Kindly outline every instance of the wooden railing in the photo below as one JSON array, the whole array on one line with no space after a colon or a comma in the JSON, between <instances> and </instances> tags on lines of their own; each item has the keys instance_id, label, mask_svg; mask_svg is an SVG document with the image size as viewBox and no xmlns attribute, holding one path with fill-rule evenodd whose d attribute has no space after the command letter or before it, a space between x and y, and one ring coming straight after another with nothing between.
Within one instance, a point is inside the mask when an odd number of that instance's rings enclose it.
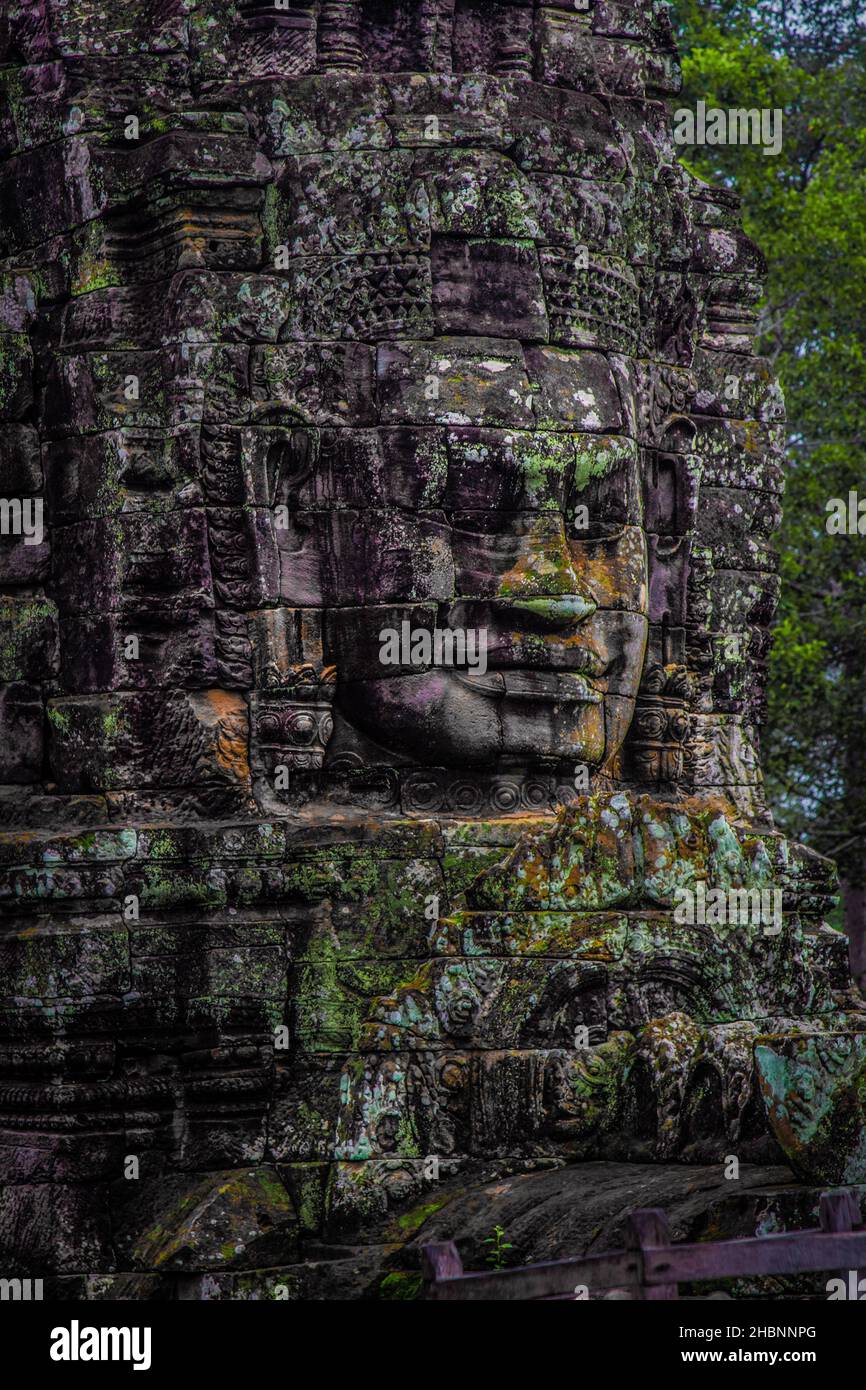
<instances>
[{"instance_id":1,"label":"wooden railing","mask_svg":"<svg viewBox=\"0 0 866 1390\"><path fill-rule=\"evenodd\" d=\"M641 1300L663 1300L679 1298L679 1284L768 1275L786 1275L814 1271L857 1271L866 1265L866 1229L861 1228L859 1206L851 1191L824 1192L820 1199L820 1229L697 1244L673 1244L665 1212L659 1209L637 1209L628 1216L626 1250L487 1272L465 1272L455 1243L424 1244L421 1248L426 1298L438 1300L558 1300L601 1297L614 1293Z\"/></svg>"}]
</instances>

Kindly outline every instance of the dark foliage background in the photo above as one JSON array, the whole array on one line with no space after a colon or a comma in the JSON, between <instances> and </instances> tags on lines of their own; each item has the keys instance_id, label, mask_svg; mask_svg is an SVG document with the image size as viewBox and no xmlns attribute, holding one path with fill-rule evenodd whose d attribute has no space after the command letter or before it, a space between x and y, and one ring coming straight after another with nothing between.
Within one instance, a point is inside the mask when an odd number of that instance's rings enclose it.
<instances>
[{"instance_id":1,"label":"dark foliage background","mask_svg":"<svg viewBox=\"0 0 866 1390\"><path fill-rule=\"evenodd\" d=\"M780 827L838 861L842 885L839 918L850 934L855 973L866 975L866 535L828 535L826 502L857 490L866 510L866 6L858 0L775 0L750 4L740 0L675 0L674 14L684 66L683 105L784 109L784 141L779 157L766 157L759 147L704 146L686 151L686 161L694 173L735 186L742 197L746 228L767 255L770 271L760 322L761 345L781 378L788 408L788 478L781 546L782 594L771 661L770 708L762 745L769 799Z\"/></svg>"}]
</instances>

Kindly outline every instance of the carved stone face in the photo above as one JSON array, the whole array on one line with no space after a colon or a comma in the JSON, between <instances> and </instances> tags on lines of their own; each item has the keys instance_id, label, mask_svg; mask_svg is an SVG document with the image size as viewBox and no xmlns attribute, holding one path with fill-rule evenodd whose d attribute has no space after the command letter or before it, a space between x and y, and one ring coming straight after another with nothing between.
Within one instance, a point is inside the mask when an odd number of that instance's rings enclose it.
<instances>
[{"instance_id":1,"label":"carved stone face","mask_svg":"<svg viewBox=\"0 0 866 1390\"><path fill-rule=\"evenodd\" d=\"M759 263L722 194L699 187L677 166L662 106L638 114L627 92L605 101L560 84L565 70L544 58L530 83L510 75L516 39L499 58L478 54L457 23L450 71L388 63L334 72L248 91L252 146L261 154L262 238L258 270L209 285L205 329L221 333L221 357L209 357L202 456L208 506L208 551L218 603L219 655L248 695L254 793L264 805L280 764L323 771L327 794L370 795L369 804L464 812L546 807L572 791L575 764L641 782L676 781L686 769L686 653L701 662L702 709L738 709L744 700L718 665L724 633L745 631L751 614L708 589L740 561L726 552L715 564L717 517L753 516L729 490L745 442L758 461L750 485L777 489L764 467L765 444L744 421L771 422L770 379L745 364ZM540 52L577 39L580 23L538 13ZM687 598L718 631L696 644ZM704 726L698 754L717 747L721 725ZM529 24L531 6L509 8ZM697 486L706 505L698 527Z\"/></svg>"},{"instance_id":2,"label":"carved stone face","mask_svg":"<svg viewBox=\"0 0 866 1390\"><path fill-rule=\"evenodd\" d=\"M646 630L646 543L639 525L630 524L622 498L632 462L628 441L619 438L502 428L403 432L387 441L382 490L393 497L407 471L426 473L438 450L442 467L424 477L430 504L409 512L388 504L357 512L349 545L330 550L342 581L325 616L325 651L338 669L338 708L366 737L415 761L494 766L501 760L557 759L598 764L619 746L628 726L641 671ZM446 641L442 664L424 663L426 645L414 635L439 629L465 639L465 658ZM384 633L400 635L399 667L382 664ZM491 342L481 373L509 369ZM444 355L436 364L443 375L453 369ZM573 381L578 392L583 378L575 363Z\"/></svg>"},{"instance_id":3,"label":"carved stone face","mask_svg":"<svg viewBox=\"0 0 866 1390\"><path fill-rule=\"evenodd\" d=\"M570 218L547 207L550 189L503 154L453 150L419 152L403 187L403 210L423 208L430 232L404 231L408 239L429 237L429 252L362 249L383 239L377 206L371 208L369 233L358 233L356 208L376 177L371 155L353 171L346 157L327 230L308 223L334 167L313 170L278 188L306 270L300 286L321 297L323 278L335 275L342 295L379 310L374 342L257 349L252 378L262 414L258 454L268 459L270 501L284 513L276 529L282 602L296 612L321 614L321 661L336 668L337 735L331 752L360 747L366 759L485 768L580 763L597 767L618 751L630 724L644 661L648 627L648 575L636 421L640 414L638 374L630 363L639 330L637 283L625 257L589 255L582 241L583 220L593 224L597 244L623 251L626 219L611 197L581 191ZM303 389L304 373L329 385L313 411ZM302 201L309 215L306 229L289 218ZM297 423L305 417L329 422L314 428ZM319 237L329 254L311 254Z\"/></svg>"},{"instance_id":4,"label":"carved stone face","mask_svg":"<svg viewBox=\"0 0 866 1390\"><path fill-rule=\"evenodd\" d=\"M290 512L283 555L287 595L299 606L318 596L324 609L323 656L337 667L337 705L344 718L376 744L417 761L495 765L501 759L557 759L599 764L618 749L628 727L642 668L647 625L646 540L635 511L635 444L621 436L535 430L522 428L393 429L346 440L332 436L320 441L313 485L327 493L323 510ZM372 505L349 508L334 466L336 455ZM566 366L577 395L595 398L577 359ZM509 368L491 343L482 372ZM418 507L400 507L397 500L411 490L420 494ZM435 630L447 633L436 664ZM430 653L417 640L418 632L431 634ZM399 640L389 665L387 634Z\"/></svg>"}]
</instances>

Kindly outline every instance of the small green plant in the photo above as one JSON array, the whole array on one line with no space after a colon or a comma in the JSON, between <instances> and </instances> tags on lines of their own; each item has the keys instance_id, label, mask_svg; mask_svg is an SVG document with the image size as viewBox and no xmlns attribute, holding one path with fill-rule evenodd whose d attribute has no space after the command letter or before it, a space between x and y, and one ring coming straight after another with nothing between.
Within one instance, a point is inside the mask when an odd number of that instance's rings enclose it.
<instances>
[{"instance_id":1,"label":"small green plant","mask_svg":"<svg viewBox=\"0 0 866 1390\"><path fill-rule=\"evenodd\" d=\"M496 1270L504 1269L507 1262L506 1257L506 1252L512 1250L514 1245L504 1240L505 1232L501 1226L496 1225L491 1236L484 1239L484 1244L492 1246L486 1257L486 1263Z\"/></svg>"}]
</instances>

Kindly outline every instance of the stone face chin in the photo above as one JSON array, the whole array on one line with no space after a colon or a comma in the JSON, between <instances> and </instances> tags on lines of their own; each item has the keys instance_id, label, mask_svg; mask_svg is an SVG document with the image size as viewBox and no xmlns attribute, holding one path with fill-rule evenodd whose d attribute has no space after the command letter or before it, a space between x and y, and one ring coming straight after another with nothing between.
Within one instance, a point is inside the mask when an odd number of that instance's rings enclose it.
<instances>
[{"instance_id":1,"label":"stone face chin","mask_svg":"<svg viewBox=\"0 0 866 1390\"><path fill-rule=\"evenodd\" d=\"M664 101L680 89L667 9L644 0L592 6L353 0L282 7L201 0L181 21L174 5L33 2L0 25L0 199L4 222L0 332L0 1224L4 1274L45 1275L57 1297L272 1297L317 1297L381 1293L373 1249L394 1254L460 1186L574 1160L650 1164L791 1163L809 1182L862 1179L863 1007L851 989L844 936L827 927L833 866L773 831L758 758L783 474L780 390L753 343L763 261L740 227L732 194L697 181L678 162ZM771 924L730 914L733 893L780 904ZM677 914L697 889L726 912Z\"/></svg>"}]
</instances>

